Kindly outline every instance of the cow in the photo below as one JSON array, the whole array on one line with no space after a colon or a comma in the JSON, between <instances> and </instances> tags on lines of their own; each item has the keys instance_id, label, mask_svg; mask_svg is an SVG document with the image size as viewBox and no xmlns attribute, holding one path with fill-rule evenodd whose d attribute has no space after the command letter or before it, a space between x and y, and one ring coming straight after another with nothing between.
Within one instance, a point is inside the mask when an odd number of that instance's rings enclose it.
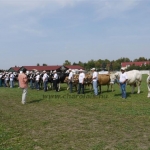
<instances>
[{"instance_id":1,"label":"cow","mask_svg":"<svg viewBox=\"0 0 150 150\"><path fill-rule=\"evenodd\" d=\"M140 92L140 87L142 80L142 73L141 75L140 71L136 70L130 70L132 71L127 71L126 73L128 78L127 82L127 86L128 85L132 86L132 92L130 93L134 93L135 88L137 85L138 89L137 93L139 94ZM120 77L120 72L116 72L114 75L116 81L117 79L117 83Z\"/></svg>"},{"instance_id":2,"label":"cow","mask_svg":"<svg viewBox=\"0 0 150 150\"><path fill-rule=\"evenodd\" d=\"M103 85L107 85L107 92L109 89L110 84L111 86L111 91L113 91L113 85L114 83L112 78L111 80L112 75L108 74L98 74L98 82L97 80L99 88L101 94L101 86ZM86 74L85 79L85 85L91 86L91 91L93 88L92 82L93 78L92 80L92 75L90 74Z\"/></svg>"},{"instance_id":3,"label":"cow","mask_svg":"<svg viewBox=\"0 0 150 150\"><path fill-rule=\"evenodd\" d=\"M150 98L150 74L149 74L146 80L148 91L148 96L146 97Z\"/></svg>"},{"instance_id":4,"label":"cow","mask_svg":"<svg viewBox=\"0 0 150 150\"><path fill-rule=\"evenodd\" d=\"M75 91L77 91L77 88L79 80L79 75L77 74L76 73L73 77L73 80L72 84L73 82L73 87L75 87ZM67 85L67 90L69 90L69 80L67 75L64 81Z\"/></svg>"}]
</instances>

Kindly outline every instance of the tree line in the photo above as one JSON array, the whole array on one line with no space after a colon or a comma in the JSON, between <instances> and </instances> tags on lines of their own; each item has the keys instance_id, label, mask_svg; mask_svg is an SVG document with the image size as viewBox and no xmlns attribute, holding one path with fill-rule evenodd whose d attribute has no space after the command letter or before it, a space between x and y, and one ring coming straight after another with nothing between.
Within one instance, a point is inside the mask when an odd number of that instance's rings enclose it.
<instances>
[{"instance_id":1,"label":"tree line","mask_svg":"<svg viewBox=\"0 0 150 150\"><path fill-rule=\"evenodd\" d=\"M112 61L107 59L101 60L103 59L94 60L92 59L87 62L81 62L83 61L75 62L71 63L69 60L65 60L65 62L63 64L64 66L69 65L78 65L82 66L86 70L90 70L91 68L95 68L99 71L103 70L114 71L120 70L121 66L121 63L124 62L132 62L150 61L150 58L148 59L144 57L140 57L136 59L133 60L133 61L128 58L124 57L122 57L116 60L112 60ZM132 69L141 70L149 70L150 68L150 64L146 65L139 66L135 66L133 62L133 66L132 64L131 66L126 69L129 70L134 70ZM44 62L42 66L48 66ZM37 62L37 66L40 66L39 62L38 64Z\"/></svg>"}]
</instances>

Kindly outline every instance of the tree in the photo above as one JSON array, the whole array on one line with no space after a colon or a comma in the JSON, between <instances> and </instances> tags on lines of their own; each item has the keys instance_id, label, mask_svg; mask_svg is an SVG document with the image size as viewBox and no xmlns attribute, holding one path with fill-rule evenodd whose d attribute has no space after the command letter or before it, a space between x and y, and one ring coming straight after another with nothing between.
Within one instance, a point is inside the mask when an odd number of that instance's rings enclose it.
<instances>
[{"instance_id":1,"label":"tree","mask_svg":"<svg viewBox=\"0 0 150 150\"><path fill-rule=\"evenodd\" d=\"M66 65L71 65L71 62L67 60L65 60L66 61L62 64L65 66Z\"/></svg>"},{"instance_id":2,"label":"tree","mask_svg":"<svg viewBox=\"0 0 150 150\"><path fill-rule=\"evenodd\" d=\"M134 62L142 61L146 61L148 60L144 57L139 57L138 59L134 59Z\"/></svg>"},{"instance_id":3,"label":"tree","mask_svg":"<svg viewBox=\"0 0 150 150\"><path fill-rule=\"evenodd\" d=\"M43 63L43 66L47 66L47 64Z\"/></svg>"},{"instance_id":4,"label":"tree","mask_svg":"<svg viewBox=\"0 0 150 150\"><path fill-rule=\"evenodd\" d=\"M38 64L37 62L37 66L40 66L39 62Z\"/></svg>"}]
</instances>

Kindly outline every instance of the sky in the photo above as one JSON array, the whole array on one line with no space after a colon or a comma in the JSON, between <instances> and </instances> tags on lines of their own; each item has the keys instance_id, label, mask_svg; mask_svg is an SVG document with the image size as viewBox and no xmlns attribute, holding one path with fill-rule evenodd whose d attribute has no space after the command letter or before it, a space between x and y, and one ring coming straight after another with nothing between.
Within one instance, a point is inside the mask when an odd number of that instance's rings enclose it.
<instances>
[{"instance_id":1,"label":"sky","mask_svg":"<svg viewBox=\"0 0 150 150\"><path fill-rule=\"evenodd\" d=\"M67 59L72 63L81 61L82 62L87 62L90 60L106 59L111 60L116 60L122 57L126 57L132 60L141 57L150 58L150 0L0 0L0 69L8 69L15 66L36 66L38 62L41 66L44 63L48 65L62 65Z\"/></svg>"}]
</instances>

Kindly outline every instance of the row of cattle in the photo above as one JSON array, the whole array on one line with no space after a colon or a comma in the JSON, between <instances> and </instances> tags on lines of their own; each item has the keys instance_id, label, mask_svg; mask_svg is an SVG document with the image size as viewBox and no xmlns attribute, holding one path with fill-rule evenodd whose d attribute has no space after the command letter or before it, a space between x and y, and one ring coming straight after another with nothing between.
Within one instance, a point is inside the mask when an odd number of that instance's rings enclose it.
<instances>
[{"instance_id":1,"label":"row of cattle","mask_svg":"<svg viewBox=\"0 0 150 150\"><path fill-rule=\"evenodd\" d=\"M120 72L115 72L117 73L102 74L98 74L98 84L100 92L101 94L101 88L103 85L107 85L107 91L109 90L109 86L111 86L111 91L113 91L113 86L115 83L119 83ZM142 80L142 73L141 75L140 71L136 70L134 70L130 71L126 72L126 73L128 77L128 79L127 84L131 86L132 88L132 92L133 94L136 86L138 87L138 92L136 93L140 93L140 87ZM92 74L87 74L86 73L84 82L85 86L88 85L86 86L92 85ZM77 90L78 79L78 76L80 75L74 75L74 80L73 84ZM66 77L65 80L66 83L68 83L68 77Z\"/></svg>"}]
</instances>

